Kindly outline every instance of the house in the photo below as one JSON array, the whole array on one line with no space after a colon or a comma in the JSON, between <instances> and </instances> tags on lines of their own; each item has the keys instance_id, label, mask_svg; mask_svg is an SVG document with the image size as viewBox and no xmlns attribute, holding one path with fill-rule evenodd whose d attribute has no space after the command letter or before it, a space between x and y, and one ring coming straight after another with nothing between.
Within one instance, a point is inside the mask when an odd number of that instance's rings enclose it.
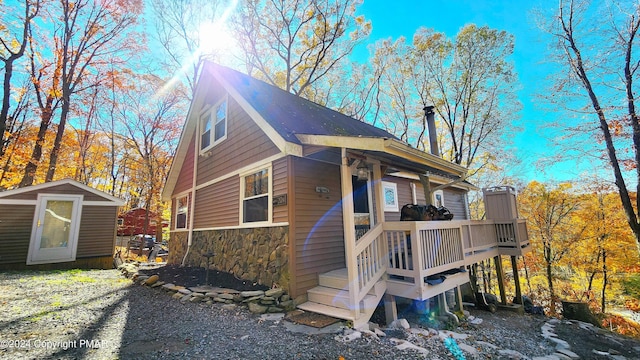
<instances>
[{"instance_id":1,"label":"house","mask_svg":"<svg viewBox=\"0 0 640 360\"><path fill-rule=\"evenodd\" d=\"M466 194L474 186L464 181L467 170L438 156L415 149L388 132L296 96L231 69L207 62L203 67L170 172L163 190L163 199L172 203L168 262L205 267L210 254L212 267L258 283L285 288L303 309L354 321L355 327L364 326L384 295L387 309L395 309L396 296L423 301L470 282L466 271L441 274L500 255L520 256L529 249L526 226L513 211L508 219L488 217L486 221L470 221ZM454 215L454 221L399 221L403 204L427 204L424 188L427 184L432 198L427 202L444 204ZM516 204L508 191L493 191L503 197L499 204L509 210ZM432 275L447 279L433 286L424 281Z\"/></svg>"},{"instance_id":2,"label":"house","mask_svg":"<svg viewBox=\"0 0 640 360\"><path fill-rule=\"evenodd\" d=\"M162 228L166 225L162 218L157 213L141 208L134 208L123 213L118 216L118 226L117 235L120 236L130 236L129 237L141 234L156 236L156 234L161 234Z\"/></svg>"},{"instance_id":3,"label":"house","mask_svg":"<svg viewBox=\"0 0 640 360\"><path fill-rule=\"evenodd\" d=\"M116 220L119 206L124 205L124 201L70 179L66 179L33 186L0 192L0 269L52 269L75 268L112 268L116 234Z\"/></svg>"}]
</instances>

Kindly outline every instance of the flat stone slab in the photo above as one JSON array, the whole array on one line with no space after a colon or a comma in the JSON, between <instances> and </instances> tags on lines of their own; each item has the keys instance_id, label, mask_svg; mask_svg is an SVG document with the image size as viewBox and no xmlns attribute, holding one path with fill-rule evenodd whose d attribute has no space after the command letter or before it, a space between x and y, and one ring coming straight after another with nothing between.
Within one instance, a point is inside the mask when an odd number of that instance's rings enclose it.
<instances>
[{"instance_id":1,"label":"flat stone slab","mask_svg":"<svg viewBox=\"0 0 640 360\"><path fill-rule=\"evenodd\" d=\"M162 287L163 288L167 290L169 290L176 286L172 283L165 283L167 284L163 284Z\"/></svg>"},{"instance_id":2,"label":"flat stone slab","mask_svg":"<svg viewBox=\"0 0 640 360\"><path fill-rule=\"evenodd\" d=\"M265 292L260 290L256 290L254 291L244 291L240 292L240 294L242 297L249 298L255 297L262 296L266 293Z\"/></svg>"},{"instance_id":3,"label":"flat stone slab","mask_svg":"<svg viewBox=\"0 0 640 360\"><path fill-rule=\"evenodd\" d=\"M580 356L568 349L558 349L557 352L558 353L562 354L572 359L579 359L580 357Z\"/></svg>"},{"instance_id":4,"label":"flat stone slab","mask_svg":"<svg viewBox=\"0 0 640 360\"><path fill-rule=\"evenodd\" d=\"M199 286L197 287L190 287L189 290L193 291L191 292L203 293L203 294L208 292L213 291L214 288L210 286Z\"/></svg>"},{"instance_id":5,"label":"flat stone slab","mask_svg":"<svg viewBox=\"0 0 640 360\"><path fill-rule=\"evenodd\" d=\"M279 321L283 319L285 315L284 313L271 313L267 314L264 314L260 316L261 321L262 320L271 321Z\"/></svg>"}]
</instances>

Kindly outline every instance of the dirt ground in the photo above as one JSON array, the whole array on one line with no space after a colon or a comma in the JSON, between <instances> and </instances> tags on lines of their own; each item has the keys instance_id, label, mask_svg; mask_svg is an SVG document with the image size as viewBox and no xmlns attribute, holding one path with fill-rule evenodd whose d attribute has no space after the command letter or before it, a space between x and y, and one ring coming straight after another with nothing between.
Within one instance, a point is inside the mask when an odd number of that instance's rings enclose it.
<instances>
[{"instance_id":1,"label":"dirt ground","mask_svg":"<svg viewBox=\"0 0 640 360\"><path fill-rule=\"evenodd\" d=\"M471 308L470 312L472 316L483 319L481 326L475 326L464 323L452 331L473 333L475 337L482 337L482 329L486 330L487 336L495 337L498 333L504 342L510 343L510 348L541 346L556 346L543 338L541 327L551 319L543 315L521 315L507 311L499 311L495 313ZM611 356L623 356L628 359L640 359L640 339L629 338L606 330L593 328L575 321L561 321L555 325L555 332L558 338L564 340L571 346L571 350L583 359L605 359ZM205 268L183 267L175 265L158 265L150 268L141 269L140 273L149 275L158 274L161 280L188 287L192 287L205 284L206 272ZM209 270L209 285L240 290L266 290L267 287L252 283L235 277L231 274L213 270ZM412 326L441 328L445 325L432 322L425 319L413 311L410 305L400 306L398 310L400 318L406 318ZM373 321L384 325L384 309L382 308L374 314Z\"/></svg>"}]
</instances>

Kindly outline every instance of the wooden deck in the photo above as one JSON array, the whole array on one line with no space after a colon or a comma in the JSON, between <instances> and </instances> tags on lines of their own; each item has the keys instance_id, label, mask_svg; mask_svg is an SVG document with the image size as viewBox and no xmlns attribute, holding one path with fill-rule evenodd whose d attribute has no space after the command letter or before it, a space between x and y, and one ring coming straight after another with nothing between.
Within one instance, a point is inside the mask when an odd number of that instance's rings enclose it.
<instances>
[{"instance_id":1,"label":"wooden deck","mask_svg":"<svg viewBox=\"0 0 640 360\"><path fill-rule=\"evenodd\" d=\"M497 221L493 220L477 221L464 220L452 221L384 222L375 226L354 243L353 258L347 257L347 268L339 272L343 278L339 285L323 284L309 292L309 302L298 307L308 310L352 320L356 328L366 325L374 309L371 304L376 304L386 294L424 301L470 281L465 266L500 255L520 256L530 250L525 220L520 219L508 221ZM340 291L340 307L333 303L338 298L334 293ZM341 316L341 312L347 312L349 316ZM323 296L334 301L329 303Z\"/></svg>"}]
</instances>

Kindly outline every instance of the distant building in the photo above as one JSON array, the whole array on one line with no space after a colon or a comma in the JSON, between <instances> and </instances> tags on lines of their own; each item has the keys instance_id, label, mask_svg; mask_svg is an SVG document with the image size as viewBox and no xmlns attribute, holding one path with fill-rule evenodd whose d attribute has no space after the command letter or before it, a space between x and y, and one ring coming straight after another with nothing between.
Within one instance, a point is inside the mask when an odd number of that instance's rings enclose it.
<instances>
[{"instance_id":1,"label":"distant building","mask_svg":"<svg viewBox=\"0 0 640 360\"><path fill-rule=\"evenodd\" d=\"M118 223L117 236L132 236L140 234L153 235L155 236L158 231L159 224L163 224L162 218L156 213L149 211L147 217L147 210L143 208L135 208L123 213L118 216ZM145 228L145 223L146 225L146 231Z\"/></svg>"}]
</instances>

